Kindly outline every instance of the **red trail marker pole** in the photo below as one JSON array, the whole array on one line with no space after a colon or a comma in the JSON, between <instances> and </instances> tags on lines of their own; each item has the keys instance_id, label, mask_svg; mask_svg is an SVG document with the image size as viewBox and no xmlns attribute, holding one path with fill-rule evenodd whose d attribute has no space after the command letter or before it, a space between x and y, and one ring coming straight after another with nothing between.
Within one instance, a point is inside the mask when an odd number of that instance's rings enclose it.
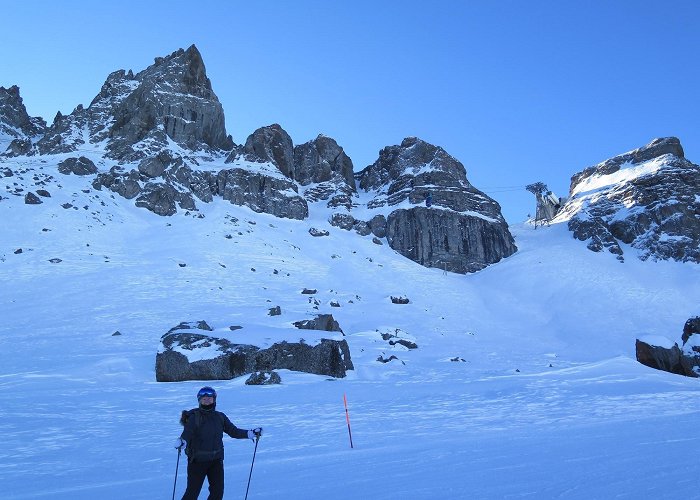
<instances>
[{"instance_id":1,"label":"red trail marker pole","mask_svg":"<svg viewBox=\"0 0 700 500\"><path fill-rule=\"evenodd\" d=\"M351 429L348 410L346 394L344 392L344 402L346 417L347 424L348 428L350 443L351 448L354 448L352 438Z\"/></svg>"}]
</instances>

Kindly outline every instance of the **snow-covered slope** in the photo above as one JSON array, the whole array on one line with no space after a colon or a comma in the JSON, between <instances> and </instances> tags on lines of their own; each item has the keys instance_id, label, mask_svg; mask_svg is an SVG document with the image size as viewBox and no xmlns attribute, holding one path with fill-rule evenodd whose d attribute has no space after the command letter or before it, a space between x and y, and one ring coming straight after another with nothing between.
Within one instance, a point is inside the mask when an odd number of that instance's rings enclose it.
<instances>
[{"instance_id":1,"label":"snow-covered slope","mask_svg":"<svg viewBox=\"0 0 700 500\"><path fill-rule=\"evenodd\" d=\"M237 324L259 325L261 336L321 312L333 314L346 334L355 368L344 380L282 371L282 386L246 387L243 378L213 383L219 392L218 406L240 427L262 426L266 430L257 451L249 499L532 498L692 498L697 491L690 451L700 442L693 432L700 410L698 381L652 370L634 361L634 339L647 334L679 339L684 321L700 312L700 267L694 263L628 261L622 265L608 254L590 252L559 223L546 228L511 226L519 252L480 272L465 276L424 268L366 237L328 225L325 205L311 206L308 220L279 219L220 201L201 205L201 211L161 218L110 192L89 189L88 178L58 174L55 165L25 158L12 160L15 176L0 178L0 279L3 285L0 295L0 430L0 476L5 498L96 499L150 499L171 497L177 456L170 443L180 434L179 411L193 406L200 382L156 383L153 366L161 335L181 321L205 320L215 329ZM253 449L251 441L226 441L226 499L244 495ZM52 196L36 206L13 194L22 177L43 183ZM414 351L383 341L381 333L391 333L417 343ZM348 399L354 449L350 449L342 395ZM328 237L311 237L309 227L329 230ZM177 493L184 491L184 464L180 464ZM409 305L392 304L390 296L407 296ZM305 287L319 290L313 298L299 293ZM280 305L282 316L268 316L268 309ZM399 359L380 364L378 357Z\"/></svg>"}]
</instances>

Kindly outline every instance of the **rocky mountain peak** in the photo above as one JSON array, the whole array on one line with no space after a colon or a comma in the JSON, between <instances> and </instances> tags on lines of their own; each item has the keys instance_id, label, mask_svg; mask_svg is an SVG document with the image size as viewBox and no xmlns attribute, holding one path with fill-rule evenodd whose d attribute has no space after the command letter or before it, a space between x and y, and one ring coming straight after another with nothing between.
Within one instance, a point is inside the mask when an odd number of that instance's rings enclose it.
<instances>
[{"instance_id":1,"label":"rocky mountain peak","mask_svg":"<svg viewBox=\"0 0 700 500\"><path fill-rule=\"evenodd\" d=\"M461 273L477 271L514 253L517 249L497 202L471 185L467 179L465 167L442 148L415 137L407 137L398 145L386 147L380 151L378 160L356 175L360 188L375 195L367 204L367 209L379 216L388 213L386 221L386 237L392 249L423 265Z\"/></svg>"},{"instance_id":2,"label":"rocky mountain peak","mask_svg":"<svg viewBox=\"0 0 700 500\"><path fill-rule=\"evenodd\" d=\"M441 172L447 174L460 184L466 187L470 186L466 176L466 170L463 165L442 148L431 144L416 137L407 137L398 145L385 147L379 153L379 158L374 164L369 166L358 174L360 188L366 190L376 190L404 176L421 176L421 170L427 165L432 172Z\"/></svg>"},{"instance_id":3,"label":"rocky mountain peak","mask_svg":"<svg viewBox=\"0 0 700 500\"><path fill-rule=\"evenodd\" d=\"M139 81L156 80L162 85L169 85L174 90L206 99L213 99L218 100L212 91L211 83L206 74L206 70L201 54L194 44L186 50L180 49L165 57L156 57L153 65L135 76Z\"/></svg>"},{"instance_id":4,"label":"rocky mountain peak","mask_svg":"<svg viewBox=\"0 0 700 500\"><path fill-rule=\"evenodd\" d=\"M587 242L588 248L594 251L607 250L623 262L626 245L636 249L640 258L700 262L700 167L686 159L680 141L674 137L654 139L645 146L612 158L587 169L573 176L569 199L557 216L558 220L568 220L568 225L575 238Z\"/></svg>"},{"instance_id":5,"label":"rocky mountain peak","mask_svg":"<svg viewBox=\"0 0 700 500\"><path fill-rule=\"evenodd\" d=\"M38 118L33 118L28 115L26 108L20 95L20 88L15 85L8 88L0 87L0 133L3 133L12 138L24 139L28 137L33 137L43 133L46 126L45 120Z\"/></svg>"},{"instance_id":6,"label":"rocky mountain peak","mask_svg":"<svg viewBox=\"0 0 700 500\"><path fill-rule=\"evenodd\" d=\"M107 150L112 158L127 161L135 161L158 154L167 144L169 139L192 151L215 149L230 150L234 143L226 133L223 107L214 93L199 50L193 45L186 50L180 49L167 56L156 58L154 64L135 75L132 71L118 70L108 76L99 93L87 108L80 106L69 116L58 116L38 146L42 154L76 151L83 146L86 128L91 144L108 140Z\"/></svg>"}]
</instances>

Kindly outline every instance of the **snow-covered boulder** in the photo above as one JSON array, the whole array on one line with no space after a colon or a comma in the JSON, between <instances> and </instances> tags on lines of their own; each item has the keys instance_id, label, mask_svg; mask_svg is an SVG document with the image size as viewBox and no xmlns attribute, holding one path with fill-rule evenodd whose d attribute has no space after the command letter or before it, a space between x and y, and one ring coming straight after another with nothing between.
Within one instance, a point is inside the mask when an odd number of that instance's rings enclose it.
<instances>
[{"instance_id":1,"label":"snow-covered boulder","mask_svg":"<svg viewBox=\"0 0 700 500\"><path fill-rule=\"evenodd\" d=\"M276 369L285 369L340 378L345 377L346 371L354 369L347 342L340 335L318 330L305 331L301 338L298 330L286 328L250 327L216 330L216 336L204 321L196 323L182 323L164 334L156 358L156 380L163 382L191 380L226 380L254 372L269 372Z\"/></svg>"},{"instance_id":2,"label":"snow-covered boulder","mask_svg":"<svg viewBox=\"0 0 700 500\"><path fill-rule=\"evenodd\" d=\"M700 317L689 318L684 326L681 346L665 337L659 336L647 336L636 340L636 356L638 361L647 366L661 370L691 377L700 377Z\"/></svg>"}]
</instances>

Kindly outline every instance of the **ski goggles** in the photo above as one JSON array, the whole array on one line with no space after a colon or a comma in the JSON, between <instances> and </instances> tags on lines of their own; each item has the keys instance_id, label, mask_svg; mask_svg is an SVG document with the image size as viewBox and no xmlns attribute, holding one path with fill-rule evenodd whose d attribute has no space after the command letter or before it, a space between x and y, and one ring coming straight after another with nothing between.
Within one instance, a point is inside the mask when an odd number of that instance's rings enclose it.
<instances>
[{"instance_id":1,"label":"ski goggles","mask_svg":"<svg viewBox=\"0 0 700 500\"><path fill-rule=\"evenodd\" d=\"M216 397L216 392L213 388L205 387L207 388L202 388L198 393L197 395L197 399L200 399L204 397Z\"/></svg>"}]
</instances>

